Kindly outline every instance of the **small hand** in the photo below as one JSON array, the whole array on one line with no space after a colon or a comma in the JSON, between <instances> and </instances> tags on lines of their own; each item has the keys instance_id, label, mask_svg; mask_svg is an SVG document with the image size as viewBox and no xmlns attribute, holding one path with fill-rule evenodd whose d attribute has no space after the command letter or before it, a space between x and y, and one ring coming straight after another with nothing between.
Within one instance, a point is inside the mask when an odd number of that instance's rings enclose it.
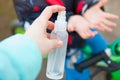
<instances>
[{"instance_id":1,"label":"small hand","mask_svg":"<svg viewBox=\"0 0 120 80\"><path fill-rule=\"evenodd\" d=\"M54 23L50 22L49 19L52 15L53 13L63 11L65 10L65 8L61 6L55 5L54 6L50 6L45 8L43 12L41 14L33 23L27 30L25 33L25 35L30 37L35 41L39 48L43 56L50 52L52 49L57 48L61 46L62 46L62 41L54 39L52 39L52 40L47 37L46 27L47 28L52 29L54 27Z\"/></svg>"},{"instance_id":2,"label":"small hand","mask_svg":"<svg viewBox=\"0 0 120 80\"><path fill-rule=\"evenodd\" d=\"M112 27L113 28L117 25L113 22L109 20L111 19L112 20L120 18L118 16L105 12L101 10L101 6L102 7L106 4L108 0L102 0L95 5L86 11L83 15L86 19L87 20L91 23L91 27L94 28L95 28L102 31L106 30L107 31L111 32L112 31Z\"/></svg>"},{"instance_id":3,"label":"small hand","mask_svg":"<svg viewBox=\"0 0 120 80\"><path fill-rule=\"evenodd\" d=\"M90 29L90 25L87 20L82 17L83 16L77 15L75 15L71 17L70 18L68 22L68 31L71 32L75 31L84 39L90 38L94 37L97 33L96 31L92 32Z\"/></svg>"}]
</instances>

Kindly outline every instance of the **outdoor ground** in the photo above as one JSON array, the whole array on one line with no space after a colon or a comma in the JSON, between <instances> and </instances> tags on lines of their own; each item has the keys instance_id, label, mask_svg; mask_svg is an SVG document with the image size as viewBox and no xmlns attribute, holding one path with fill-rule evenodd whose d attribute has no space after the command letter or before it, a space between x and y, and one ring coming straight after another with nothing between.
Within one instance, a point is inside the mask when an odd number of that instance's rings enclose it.
<instances>
[{"instance_id":1,"label":"outdoor ground","mask_svg":"<svg viewBox=\"0 0 120 80\"><path fill-rule=\"evenodd\" d=\"M0 0L0 40L1 40L11 35L12 35L11 32L11 24L14 19L16 19L16 13L15 13L13 5L12 0ZM105 10L112 13L116 14L120 16L120 9L119 4L120 6L120 0L109 0L109 3L105 6ZM105 36L105 37L110 43L119 37L120 33L120 20L118 20L117 22L116 20L117 26L112 33L104 32L102 32L103 36ZM44 60L43 67L39 77L38 76L38 80L48 80L45 75L45 71L46 67L45 69L46 64L46 60ZM106 73L102 72L93 79L95 80L106 80L105 78L105 74ZM94 69L95 68L92 68L92 72Z\"/></svg>"}]
</instances>

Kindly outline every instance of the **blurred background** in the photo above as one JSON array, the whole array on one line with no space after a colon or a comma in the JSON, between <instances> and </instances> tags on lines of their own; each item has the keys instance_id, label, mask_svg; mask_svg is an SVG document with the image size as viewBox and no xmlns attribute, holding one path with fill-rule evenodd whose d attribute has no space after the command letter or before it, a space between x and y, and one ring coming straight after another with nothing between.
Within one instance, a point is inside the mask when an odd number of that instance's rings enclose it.
<instances>
[{"instance_id":1,"label":"blurred background","mask_svg":"<svg viewBox=\"0 0 120 80\"><path fill-rule=\"evenodd\" d=\"M0 40L1 40L11 35L11 28L12 22L15 18L16 20L16 15L13 5L12 0L0 0Z\"/></svg>"},{"instance_id":2,"label":"blurred background","mask_svg":"<svg viewBox=\"0 0 120 80\"><path fill-rule=\"evenodd\" d=\"M12 35L12 29L11 31L12 26L12 22L16 19L17 19L15 9L14 11L14 7L12 1L13 0L0 0L0 40L1 40L11 35ZM120 36L120 19L114 22L118 23L117 24L117 27L114 29L112 33L104 32L102 32L103 36L105 36L105 38L109 41L107 42L111 43ZM109 0L109 3L105 6L105 10L108 12L111 12L112 13L120 16L120 9L119 4L120 6L120 0ZM47 78L45 76L45 67L44 67L41 72L40 74L41 74L38 78L38 79L43 80L47 80ZM102 72L93 79L95 80L107 80L104 78L104 74L106 73ZM43 66L46 66L46 62L44 59L44 63Z\"/></svg>"}]
</instances>

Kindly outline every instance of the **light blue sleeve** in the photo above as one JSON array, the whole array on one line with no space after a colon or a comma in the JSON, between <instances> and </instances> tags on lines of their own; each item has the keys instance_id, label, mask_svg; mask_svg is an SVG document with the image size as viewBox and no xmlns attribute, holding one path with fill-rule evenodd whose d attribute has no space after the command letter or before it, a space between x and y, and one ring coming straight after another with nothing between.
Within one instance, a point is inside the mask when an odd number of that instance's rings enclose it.
<instances>
[{"instance_id":1,"label":"light blue sleeve","mask_svg":"<svg viewBox=\"0 0 120 80\"><path fill-rule=\"evenodd\" d=\"M42 62L42 56L37 46L34 41L30 38L24 35L18 34L16 35L15 35L6 39L1 42L0 43L0 80L35 80L39 73L41 68Z\"/></svg>"}]
</instances>

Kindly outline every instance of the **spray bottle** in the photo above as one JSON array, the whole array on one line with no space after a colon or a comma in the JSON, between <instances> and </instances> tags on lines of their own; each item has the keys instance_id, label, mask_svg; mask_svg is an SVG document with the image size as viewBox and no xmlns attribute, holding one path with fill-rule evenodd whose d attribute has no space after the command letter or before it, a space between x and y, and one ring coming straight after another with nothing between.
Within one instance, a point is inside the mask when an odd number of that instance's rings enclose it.
<instances>
[{"instance_id":1,"label":"spray bottle","mask_svg":"<svg viewBox=\"0 0 120 80\"><path fill-rule=\"evenodd\" d=\"M63 41L63 46L52 51L48 54L48 58L47 67L46 76L51 79L56 80L63 78L64 73L64 69L65 59L67 47L68 34L66 30L67 26L66 17L66 12L64 11L60 12L59 11L57 18L56 22L55 20L55 25L54 29L51 33L51 39L61 39L59 40Z\"/></svg>"}]
</instances>

